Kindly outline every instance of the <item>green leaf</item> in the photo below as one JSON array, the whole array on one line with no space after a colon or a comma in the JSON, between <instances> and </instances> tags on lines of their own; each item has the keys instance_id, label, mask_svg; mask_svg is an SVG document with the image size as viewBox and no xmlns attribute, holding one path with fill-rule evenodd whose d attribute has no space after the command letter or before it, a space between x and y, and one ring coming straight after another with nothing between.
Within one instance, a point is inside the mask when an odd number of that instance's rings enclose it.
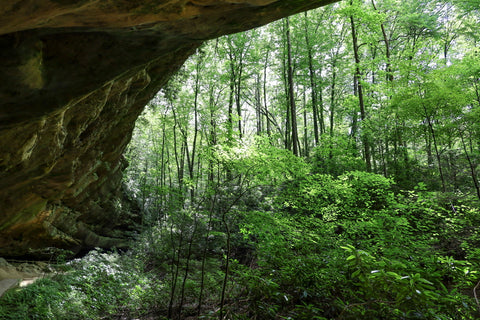
<instances>
[{"instance_id":1,"label":"green leaf","mask_svg":"<svg viewBox=\"0 0 480 320\"><path fill-rule=\"evenodd\" d=\"M351 255L346 258L347 261L355 259L357 257L355 255Z\"/></svg>"},{"instance_id":2,"label":"green leaf","mask_svg":"<svg viewBox=\"0 0 480 320\"><path fill-rule=\"evenodd\" d=\"M401 279L401 276L394 272L390 271L389 271L387 272L386 273L386 274L394 277L397 279Z\"/></svg>"},{"instance_id":3,"label":"green leaf","mask_svg":"<svg viewBox=\"0 0 480 320\"><path fill-rule=\"evenodd\" d=\"M426 284L433 285L433 283L423 278L419 278L418 281L419 281Z\"/></svg>"}]
</instances>

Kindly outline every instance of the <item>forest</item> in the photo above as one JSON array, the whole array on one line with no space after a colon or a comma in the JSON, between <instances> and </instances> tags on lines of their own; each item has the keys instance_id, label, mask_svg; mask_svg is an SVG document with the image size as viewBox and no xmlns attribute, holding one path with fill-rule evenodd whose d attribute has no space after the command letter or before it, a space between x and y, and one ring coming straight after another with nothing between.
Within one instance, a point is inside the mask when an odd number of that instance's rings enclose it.
<instances>
[{"instance_id":1,"label":"forest","mask_svg":"<svg viewBox=\"0 0 480 320\"><path fill-rule=\"evenodd\" d=\"M117 209L141 211L141 222L128 250L94 250L74 261L58 255L52 274L25 288L10 291L0 299L0 319L414 319L480 319L480 311L480 71L480 3L475 0L347 0L284 19L256 29L212 40L203 45L147 106L137 123L125 156L124 191L135 205Z\"/></svg>"}]
</instances>

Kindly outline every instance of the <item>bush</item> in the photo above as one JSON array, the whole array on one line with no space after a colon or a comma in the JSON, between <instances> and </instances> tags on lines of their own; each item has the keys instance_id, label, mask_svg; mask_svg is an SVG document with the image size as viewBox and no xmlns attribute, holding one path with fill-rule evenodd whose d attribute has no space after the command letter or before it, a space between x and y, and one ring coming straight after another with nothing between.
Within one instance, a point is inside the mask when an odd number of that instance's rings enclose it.
<instances>
[{"instance_id":1,"label":"bush","mask_svg":"<svg viewBox=\"0 0 480 320\"><path fill-rule=\"evenodd\" d=\"M286 183L281 190L280 194L277 198L277 203L290 212L308 215L312 214L327 221L331 221L347 217L356 219L362 215L387 208L394 204L394 195L392 189L392 181L380 175L357 171L353 171L340 176L336 179L329 175L321 175L317 174L308 176L302 179L292 180Z\"/></svg>"},{"instance_id":2,"label":"bush","mask_svg":"<svg viewBox=\"0 0 480 320\"><path fill-rule=\"evenodd\" d=\"M455 290L448 290L441 281L450 270L436 271L413 268L399 261L394 261L383 258L379 259L364 250L358 250L351 246L342 247L350 255L346 258L349 274L350 287L348 293L340 303L342 309L339 319L358 319L361 314L361 318L385 319L474 319L475 306L471 298L461 294ZM453 271L463 263L452 259L447 259ZM464 308L457 308L460 304Z\"/></svg>"},{"instance_id":3,"label":"bush","mask_svg":"<svg viewBox=\"0 0 480 320\"><path fill-rule=\"evenodd\" d=\"M361 170L365 170L365 163L356 148L355 142L349 137L340 135L332 137L328 135L322 135L320 145L314 150L314 154L312 158L313 172L319 174L328 174L336 177L350 171Z\"/></svg>"}]
</instances>

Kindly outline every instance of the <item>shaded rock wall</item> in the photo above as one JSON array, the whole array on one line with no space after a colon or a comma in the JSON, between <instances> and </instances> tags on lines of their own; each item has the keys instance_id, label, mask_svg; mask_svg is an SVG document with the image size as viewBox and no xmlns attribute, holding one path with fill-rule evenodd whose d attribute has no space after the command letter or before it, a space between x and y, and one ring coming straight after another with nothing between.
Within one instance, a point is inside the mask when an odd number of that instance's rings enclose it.
<instances>
[{"instance_id":1,"label":"shaded rock wall","mask_svg":"<svg viewBox=\"0 0 480 320\"><path fill-rule=\"evenodd\" d=\"M121 154L130 139L135 121L145 105L204 40L258 26L288 15L326 4L333 0L119 0L12 0L0 2L0 256L46 256L59 248L75 251L95 246L107 247L124 245L125 231L130 229L138 219L124 198L121 186L121 172L125 165Z\"/></svg>"}]
</instances>

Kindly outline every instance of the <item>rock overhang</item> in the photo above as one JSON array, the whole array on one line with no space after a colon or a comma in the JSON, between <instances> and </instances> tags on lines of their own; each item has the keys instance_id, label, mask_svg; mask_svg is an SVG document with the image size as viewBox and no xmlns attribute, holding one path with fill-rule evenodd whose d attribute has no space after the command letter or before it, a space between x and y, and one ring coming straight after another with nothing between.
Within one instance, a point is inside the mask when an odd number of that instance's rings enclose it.
<instances>
[{"instance_id":1,"label":"rock overhang","mask_svg":"<svg viewBox=\"0 0 480 320\"><path fill-rule=\"evenodd\" d=\"M125 165L122 154L130 139L135 121L147 103L203 41L225 34L246 30L289 15L333 2L329 0L203 0L126 1L111 0L105 1L33 0L27 1L13 0L0 5L0 94L0 256L44 256L63 249L75 252L90 247L123 246L126 232L139 220L121 188L122 169Z\"/></svg>"}]
</instances>

